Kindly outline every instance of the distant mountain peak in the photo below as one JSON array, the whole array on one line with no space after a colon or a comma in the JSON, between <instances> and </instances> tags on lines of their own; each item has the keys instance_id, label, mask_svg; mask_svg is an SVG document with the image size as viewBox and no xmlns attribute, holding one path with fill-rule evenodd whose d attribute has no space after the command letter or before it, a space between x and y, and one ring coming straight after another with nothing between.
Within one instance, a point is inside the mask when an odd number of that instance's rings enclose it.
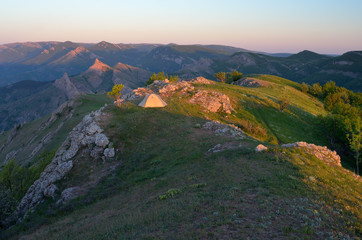
<instances>
[{"instance_id":1,"label":"distant mountain peak","mask_svg":"<svg viewBox=\"0 0 362 240\"><path fill-rule=\"evenodd\" d=\"M136 67L130 66L130 65L119 62L112 68L119 70L132 69L136 69Z\"/></svg>"},{"instance_id":2,"label":"distant mountain peak","mask_svg":"<svg viewBox=\"0 0 362 240\"><path fill-rule=\"evenodd\" d=\"M111 69L111 67L106 64L102 62L97 58L96 58L94 63L88 70L105 72L106 71Z\"/></svg>"}]
</instances>

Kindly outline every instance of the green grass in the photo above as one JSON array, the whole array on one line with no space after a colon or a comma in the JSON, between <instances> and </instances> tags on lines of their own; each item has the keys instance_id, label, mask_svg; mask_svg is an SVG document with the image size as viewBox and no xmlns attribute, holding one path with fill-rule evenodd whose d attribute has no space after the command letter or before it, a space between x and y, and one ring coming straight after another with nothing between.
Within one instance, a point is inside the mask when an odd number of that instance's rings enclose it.
<instances>
[{"instance_id":1,"label":"green grass","mask_svg":"<svg viewBox=\"0 0 362 240\"><path fill-rule=\"evenodd\" d=\"M281 237L285 235L291 238L324 238L339 232L356 235L360 229L361 212L358 204L361 200L361 183L342 172L342 168L332 168L314 158L296 150L278 149L265 153L255 153L253 149L257 143L247 140L242 141L243 148L212 154L206 154L207 150L217 143L232 141L226 137L217 137L207 131L193 127L197 123L201 123L204 119L172 113L165 109L145 109L130 105L122 109L110 108L108 110L112 117L103 125L118 151L115 161L122 161L121 165L84 197L69 203L70 210L65 212L54 212L54 203L43 204L37 214L44 221L41 228L25 228L30 239L141 239L180 238L184 239L207 238L245 238L249 237L264 238L272 235ZM315 176L317 183L308 181L310 176Z\"/></svg>"},{"instance_id":2,"label":"green grass","mask_svg":"<svg viewBox=\"0 0 362 240\"><path fill-rule=\"evenodd\" d=\"M101 162L79 157L67 178L58 183L59 189L84 183L93 173L113 166L117 166L109 175L105 177L84 196L74 200L64 207L55 206L55 200L49 199L22 223L6 231L0 236L17 238L22 235L29 239L218 239L270 238L307 239L345 238L345 235L361 236L361 182L356 180L341 167L331 167L300 150L283 149L275 147L264 153L255 153L254 148L259 142L249 137L240 141L242 148L210 154L206 151L217 144L237 141L228 137L215 135L211 132L194 126L205 123L206 118L239 125L251 135L270 143L290 142L301 140L321 144L326 141L318 131L316 115L325 113L319 101L298 91L293 86L285 86L283 82L276 83L276 78L263 76L264 80L274 83L265 88L247 88L225 84L206 85L198 84L196 88L222 92L229 96L235 109L234 114L207 113L199 106L187 103L190 96L182 97L178 95L165 99L168 104L165 108L149 109L130 104L118 108L111 106L106 109L106 117L101 123L117 151L114 159ZM278 108L277 99L280 94L285 94L294 101L286 111L281 112ZM85 104L84 113L91 109ZM94 99L85 100L93 103Z\"/></svg>"}]
</instances>

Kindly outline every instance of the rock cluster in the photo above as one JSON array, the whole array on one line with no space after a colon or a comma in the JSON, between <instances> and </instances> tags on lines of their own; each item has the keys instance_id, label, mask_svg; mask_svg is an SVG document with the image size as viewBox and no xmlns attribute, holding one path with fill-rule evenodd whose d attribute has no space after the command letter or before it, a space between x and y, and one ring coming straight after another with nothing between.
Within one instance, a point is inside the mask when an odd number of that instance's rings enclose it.
<instances>
[{"instance_id":1,"label":"rock cluster","mask_svg":"<svg viewBox=\"0 0 362 240\"><path fill-rule=\"evenodd\" d=\"M248 87L261 87L266 86L266 83L263 81L258 79L250 78L243 78L241 79L236 81L231 84L241 86Z\"/></svg>"},{"instance_id":2,"label":"rock cluster","mask_svg":"<svg viewBox=\"0 0 362 240\"><path fill-rule=\"evenodd\" d=\"M203 77L197 77L196 79L192 79L191 82L195 83L204 84L215 84L215 81L212 81L207 79Z\"/></svg>"},{"instance_id":3,"label":"rock cluster","mask_svg":"<svg viewBox=\"0 0 362 240\"><path fill-rule=\"evenodd\" d=\"M190 100L189 102L194 104L198 104L207 109L208 111L213 112L224 112L229 114L234 110L232 106L229 98L227 95L214 91L199 90L196 93Z\"/></svg>"},{"instance_id":4,"label":"rock cluster","mask_svg":"<svg viewBox=\"0 0 362 240\"><path fill-rule=\"evenodd\" d=\"M216 135L223 136L229 136L234 138L238 140L243 139L246 137L245 133L239 128L237 126L229 124L224 124L217 121L209 121L204 124L203 124L202 128L205 129L213 131Z\"/></svg>"},{"instance_id":5,"label":"rock cluster","mask_svg":"<svg viewBox=\"0 0 362 240\"><path fill-rule=\"evenodd\" d=\"M192 83L207 84L215 84L215 82L202 77L198 77L189 81L170 82L168 79L162 80L156 80L151 84L146 87L141 87L136 89L129 93L122 96L122 99L129 100L131 101L140 99L149 94L154 93L162 95L167 97L172 95L177 92L183 94L187 94L191 92L195 89Z\"/></svg>"},{"instance_id":6,"label":"rock cluster","mask_svg":"<svg viewBox=\"0 0 362 240\"><path fill-rule=\"evenodd\" d=\"M190 92L194 90L194 86L192 86L189 82L185 81L180 81L182 82L172 83L168 84L163 86L159 91L160 94L165 96L169 96L173 94L177 91L182 94L185 94Z\"/></svg>"},{"instance_id":7,"label":"rock cluster","mask_svg":"<svg viewBox=\"0 0 362 240\"><path fill-rule=\"evenodd\" d=\"M42 201L44 197L54 197L58 188L55 184L56 181L62 179L73 167L73 159L81 148L89 147L90 155L95 158L104 157L110 158L114 156L114 149L106 146L110 145L107 137L97 123L102 113L103 107L102 108L85 116L81 122L73 129L56 153L54 158L41 174L38 180L37 179L28 190L18 206L17 213L21 216L38 205Z\"/></svg>"},{"instance_id":8,"label":"rock cluster","mask_svg":"<svg viewBox=\"0 0 362 240\"><path fill-rule=\"evenodd\" d=\"M339 166L341 166L341 163L340 156L334 151L329 150L327 147L323 146L318 146L313 144L309 144L305 142L296 142L294 143L284 144L280 146L283 147L287 148L294 147L305 148L307 153L314 155L314 156L330 165Z\"/></svg>"}]
</instances>

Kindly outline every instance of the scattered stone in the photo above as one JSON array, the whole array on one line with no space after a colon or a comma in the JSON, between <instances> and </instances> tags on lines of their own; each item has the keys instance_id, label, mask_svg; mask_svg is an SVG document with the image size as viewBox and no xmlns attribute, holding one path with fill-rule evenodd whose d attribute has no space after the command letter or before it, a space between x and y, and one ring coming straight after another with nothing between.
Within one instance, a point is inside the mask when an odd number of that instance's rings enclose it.
<instances>
[{"instance_id":1,"label":"scattered stone","mask_svg":"<svg viewBox=\"0 0 362 240\"><path fill-rule=\"evenodd\" d=\"M239 143L227 142L229 143L219 144L215 145L215 146L207 151L210 153L215 153L227 150L235 149L243 147L241 146L243 145Z\"/></svg>"},{"instance_id":2,"label":"scattered stone","mask_svg":"<svg viewBox=\"0 0 362 240\"><path fill-rule=\"evenodd\" d=\"M193 126L196 128L201 128L201 124L199 123L197 123Z\"/></svg>"},{"instance_id":3,"label":"scattered stone","mask_svg":"<svg viewBox=\"0 0 362 240\"><path fill-rule=\"evenodd\" d=\"M309 176L309 180L315 182L316 180L316 178L312 176Z\"/></svg>"},{"instance_id":4,"label":"scattered stone","mask_svg":"<svg viewBox=\"0 0 362 240\"><path fill-rule=\"evenodd\" d=\"M202 128L213 131L216 135L227 136L233 137L234 138L238 140L243 139L247 136L245 134L242 130L236 126L231 124L224 124L217 121L210 121L203 124Z\"/></svg>"},{"instance_id":5,"label":"scattered stone","mask_svg":"<svg viewBox=\"0 0 362 240\"><path fill-rule=\"evenodd\" d=\"M261 144L259 144L255 149L256 152L262 152L268 150L268 148Z\"/></svg>"}]
</instances>

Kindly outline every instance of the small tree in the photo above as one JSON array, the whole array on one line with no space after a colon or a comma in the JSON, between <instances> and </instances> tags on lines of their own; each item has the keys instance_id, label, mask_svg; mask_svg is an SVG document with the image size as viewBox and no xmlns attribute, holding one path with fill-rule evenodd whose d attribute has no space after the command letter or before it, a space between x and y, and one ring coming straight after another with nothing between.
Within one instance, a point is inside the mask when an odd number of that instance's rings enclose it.
<instances>
[{"instance_id":1,"label":"small tree","mask_svg":"<svg viewBox=\"0 0 362 240\"><path fill-rule=\"evenodd\" d=\"M224 72L217 72L219 73L215 73L214 76L216 79L223 83L225 82L226 77L226 73Z\"/></svg>"},{"instance_id":2,"label":"small tree","mask_svg":"<svg viewBox=\"0 0 362 240\"><path fill-rule=\"evenodd\" d=\"M227 82L230 83L238 80L242 78L243 76L243 74L239 72L236 70L232 72L229 72L226 74Z\"/></svg>"},{"instance_id":3,"label":"small tree","mask_svg":"<svg viewBox=\"0 0 362 240\"><path fill-rule=\"evenodd\" d=\"M353 119L347 119L346 124L347 134L347 138L351 149L355 152L356 166L356 172L358 176L359 174L359 159L360 151L362 146L361 141L362 143L362 131L361 126L362 128L361 117L357 117Z\"/></svg>"},{"instance_id":4,"label":"small tree","mask_svg":"<svg viewBox=\"0 0 362 240\"><path fill-rule=\"evenodd\" d=\"M121 98L121 92L124 87L124 85L122 84L115 84L110 92L107 93L108 97L109 96L116 101L116 105L119 107L121 106L121 101L120 96Z\"/></svg>"},{"instance_id":5,"label":"small tree","mask_svg":"<svg viewBox=\"0 0 362 240\"><path fill-rule=\"evenodd\" d=\"M155 74L157 73L153 73L149 79L146 83L146 85L148 85L152 84L155 80L159 80L164 81L162 80L168 79L168 74L166 74L163 72L158 72L160 73Z\"/></svg>"},{"instance_id":6,"label":"small tree","mask_svg":"<svg viewBox=\"0 0 362 240\"><path fill-rule=\"evenodd\" d=\"M316 84L313 84L310 90L310 93L315 96L320 97L321 97L323 90L319 83L314 83Z\"/></svg>"},{"instance_id":7,"label":"small tree","mask_svg":"<svg viewBox=\"0 0 362 240\"><path fill-rule=\"evenodd\" d=\"M177 82L179 77L176 75L170 75L169 78L169 82Z\"/></svg>"},{"instance_id":8,"label":"small tree","mask_svg":"<svg viewBox=\"0 0 362 240\"><path fill-rule=\"evenodd\" d=\"M280 110L283 111L286 109L287 109L288 106L290 102L288 97L284 95L280 97L279 100Z\"/></svg>"},{"instance_id":9,"label":"small tree","mask_svg":"<svg viewBox=\"0 0 362 240\"><path fill-rule=\"evenodd\" d=\"M308 84L307 84L303 82L301 85L301 89L303 93L308 93L309 89L309 88Z\"/></svg>"}]
</instances>

